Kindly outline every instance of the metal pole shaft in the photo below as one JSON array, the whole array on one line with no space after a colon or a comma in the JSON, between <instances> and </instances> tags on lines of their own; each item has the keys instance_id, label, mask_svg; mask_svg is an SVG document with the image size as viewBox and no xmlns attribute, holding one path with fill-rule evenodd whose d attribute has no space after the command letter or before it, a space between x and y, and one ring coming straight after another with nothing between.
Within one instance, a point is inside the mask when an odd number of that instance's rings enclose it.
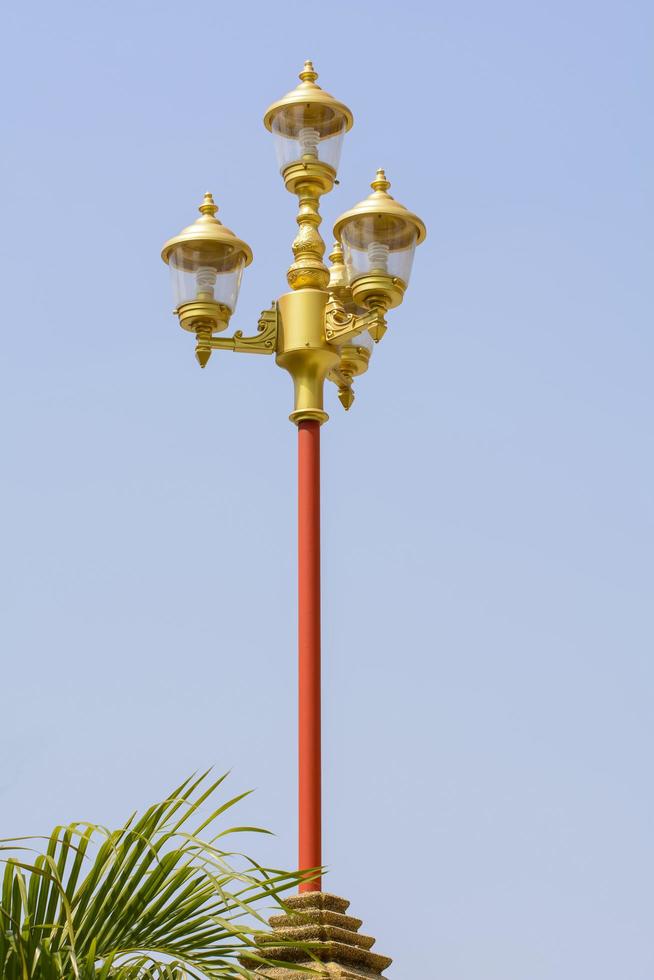
<instances>
[{"instance_id":1,"label":"metal pole shaft","mask_svg":"<svg viewBox=\"0 0 654 980\"><path fill-rule=\"evenodd\" d=\"M299 704L299 869L304 870L319 868L322 864L321 841L321 662L320 533L320 422L305 419L298 424L298 572ZM300 883L300 892L322 890L320 877Z\"/></svg>"}]
</instances>

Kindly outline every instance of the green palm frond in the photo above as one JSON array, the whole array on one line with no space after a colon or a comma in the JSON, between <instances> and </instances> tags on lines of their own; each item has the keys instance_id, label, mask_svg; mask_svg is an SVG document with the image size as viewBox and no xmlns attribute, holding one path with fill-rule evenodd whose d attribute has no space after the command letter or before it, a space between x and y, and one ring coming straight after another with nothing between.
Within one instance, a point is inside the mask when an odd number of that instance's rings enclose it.
<instances>
[{"instance_id":1,"label":"green palm frond","mask_svg":"<svg viewBox=\"0 0 654 980\"><path fill-rule=\"evenodd\" d=\"M226 776L209 782L207 773L184 781L167 799L148 808L142 816L133 815L122 828L113 831L96 824L76 823L54 828L45 850L33 859L25 838L0 841L0 862L5 864L0 897L0 976L6 980L167 980L252 977L237 959L244 951L256 950L256 935L265 922L262 908L298 882L297 874L265 868L239 854L222 850L217 843L235 831L264 832L252 827L231 827L214 833L215 821L247 794L242 794L215 808L194 827L200 807L207 804Z\"/></svg>"}]
</instances>

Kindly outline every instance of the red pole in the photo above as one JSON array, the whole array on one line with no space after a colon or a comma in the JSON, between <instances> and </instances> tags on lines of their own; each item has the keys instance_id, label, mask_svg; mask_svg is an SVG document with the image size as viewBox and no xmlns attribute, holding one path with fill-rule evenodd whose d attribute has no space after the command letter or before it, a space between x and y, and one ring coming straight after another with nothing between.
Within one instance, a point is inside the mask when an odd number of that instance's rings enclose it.
<instances>
[{"instance_id":1,"label":"red pole","mask_svg":"<svg viewBox=\"0 0 654 980\"><path fill-rule=\"evenodd\" d=\"M320 585L320 422L306 419L298 424L298 582L299 694L299 868L304 871L322 866L321 841L321 668ZM299 892L322 890L320 877L300 883Z\"/></svg>"}]
</instances>

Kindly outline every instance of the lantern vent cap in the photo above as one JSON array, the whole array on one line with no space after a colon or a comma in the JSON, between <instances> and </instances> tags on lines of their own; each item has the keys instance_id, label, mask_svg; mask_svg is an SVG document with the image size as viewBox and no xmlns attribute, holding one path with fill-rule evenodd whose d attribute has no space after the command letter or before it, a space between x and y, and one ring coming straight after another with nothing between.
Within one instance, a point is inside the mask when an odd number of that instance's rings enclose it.
<instances>
[{"instance_id":1,"label":"lantern vent cap","mask_svg":"<svg viewBox=\"0 0 654 980\"><path fill-rule=\"evenodd\" d=\"M321 138L326 138L342 131L349 131L353 124L353 116L350 109L316 84L318 76L311 61L305 61L303 70L299 74L300 84L281 99L270 105L264 116L264 124L269 131L273 130L274 120L278 117L277 126L282 135L295 139L298 135L296 130L299 126L311 124L319 133ZM306 107L307 113L303 119L301 113L285 112L302 106Z\"/></svg>"},{"instance_id":2,"label":"lantern vent cap","mask_svg":"<svg viewBox=\"0 0 654 980\"><path fill-rule=\"evenodd\" d=\"M253 255L250 246L239 238L216 217L218 209L211 193L207 192L199 208L200 217L164 244L161 255L164 262L169 263L172 255L177 247L182 246L200 251L222 249L226 258L233 257L236 262L243 254L246 266L252 262Z\"/></svg>"},{"instance_id":3,"label":"lantern vent cap","mask_svg":"<svg viewBox=\"0 0 654 980\"><path fill-rule=\"evenodd\" d=\"M376 218L380 226L386 233L387 244L392 248L405 248L416 233L415 243L420 244L426 237L426 227L422 219L393 198L388 192L391 185L383 169L378 169L375 178L371 183L372 193L338 218L334 226L334 237L340 241L344 227L359 218L372 217Z\"/></svg>"}]
</instances>

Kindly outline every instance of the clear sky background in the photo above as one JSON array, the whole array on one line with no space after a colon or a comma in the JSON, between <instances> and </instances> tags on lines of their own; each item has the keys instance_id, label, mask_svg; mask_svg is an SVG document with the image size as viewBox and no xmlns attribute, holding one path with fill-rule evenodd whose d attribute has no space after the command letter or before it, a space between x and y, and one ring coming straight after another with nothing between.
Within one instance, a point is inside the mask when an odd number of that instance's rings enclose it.
<instances>
[{"instance_id":1,"label":"clear sky background","mask_svg":"<svg viewBox=\"0 0 654 980\"><path fill-rule=\"evenodd\" d=\"M1 713L0 834L43 832L74 817L117 823L200 767L232 768L231 791L257 787L240 812L278 835L248 844L262 861L289 866L295 862L295 436L290 379L269 359L217 354L202 373L175 318L160 245L190 221L205 189L214 191L224 222L254 248L234 325L250 333L261 309L284 290L297 205L284 189L261 117L268 104L293 87L304 58L313 57L324 87L352 107L356 123L345 142L338 189L323 203L325 238L336 216L366 195L376 167L385 166L397 198L420 213L429 228L405 303L394 315L347 417L330 390L323 446L326 887L347 898L394 963L388 977L460 980L650 980L654 973L652 498L653 245L652 124L654 9L647 2L477 2L306 4L63 0L6 4L1 17L2 220Z\"/></svg>"}]
</instances>

